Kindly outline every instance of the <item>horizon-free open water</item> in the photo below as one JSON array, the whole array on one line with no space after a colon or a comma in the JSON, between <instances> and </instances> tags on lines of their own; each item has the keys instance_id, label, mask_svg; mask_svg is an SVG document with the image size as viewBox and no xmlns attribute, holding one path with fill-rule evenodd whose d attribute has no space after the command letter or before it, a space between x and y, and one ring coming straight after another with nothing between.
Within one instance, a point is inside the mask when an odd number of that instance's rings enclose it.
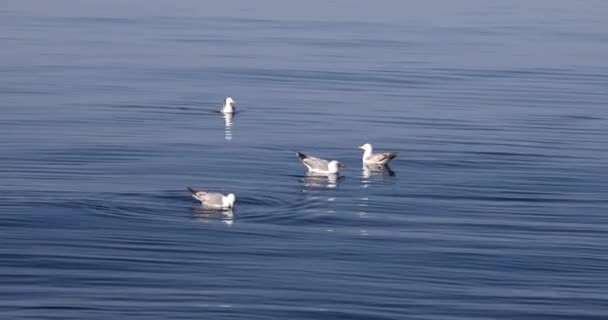
<instances>
[{"instance_id":1,"label":"horizon-free open water","mask_svg":"<svg viewBox=\"0 0 608 320\"><path fill-rule=\"evenodd\" d=\"M608 314L608 69L607 4L598 1L545 3L477 1L418 3L391 1L372 2L353 1L290 3L237 1L212 4L207 2L113 1L96 2L56 1L8 1L0 9L0 243L0 314L2 319L203 319L604 319ZM205 211L187 193L186 186L236 193L237 206L232 217ZM337 180L306 177L294 151L342 161L348 166ZM377 149L399 152L389 171L362 171L358 145L370 141ZM216 111L225 96L235 97L239 113L227 123Z\"/></svg>"}]
</instances>

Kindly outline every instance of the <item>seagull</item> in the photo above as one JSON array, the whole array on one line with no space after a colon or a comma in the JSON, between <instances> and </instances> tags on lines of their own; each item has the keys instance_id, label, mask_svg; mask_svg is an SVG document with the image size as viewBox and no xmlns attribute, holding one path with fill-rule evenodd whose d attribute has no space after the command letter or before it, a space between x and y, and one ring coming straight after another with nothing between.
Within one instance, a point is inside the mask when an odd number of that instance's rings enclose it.
<instances>
[{"instance_id":1,"label":"seagull","mask_svg":"<svg viewBox=\"0 0 608 320\"><path fill-rule=\"evenodd\" d=\"M221 109L221 113L226 114L231 114L235 113L235 107L236 101L231 98L232 97L227 97L225 100L223 105Z\"/></svg>"},{"instance_id":2,"label":"seagull","mask_svg":"<svg viewBox=\"0 0 608 320\"><path fill-rule=\"evenodd\" d=\"M340 168L345 168L345 165L341 163L336 160L329 161L322 159L305 155L305 154L298 152L297 151L297 155L304 165L308 168L308 172L314 173L325 174L337 174Z\"/></svg>"},{"instance_id":3,"label":"seagull","mask_svg":"<svg viewBox=\"0 0 608 320\"><path fill-rule=\"evenodd\" d=\"M192 197L202 202L202 204L206 206L211 208L224 209L232 209L234 206L236 200L235 195L231 193L226 196L220 193L197 190L187 187L187 189L192 193Z\"/></svg>"},{"instance_id":4,"label":"seagull","mask_svg":"<svg viewBox=\"0 0 608 320\"><path fill-rule=\"evenodd\" d=\"M367 143L357 148L364 150L364 153L362 159L363 164L372 165L385 165L397 156L397 153L392 152L380 153L374 154L371 144Z\"/></svg>"}]
</instances>

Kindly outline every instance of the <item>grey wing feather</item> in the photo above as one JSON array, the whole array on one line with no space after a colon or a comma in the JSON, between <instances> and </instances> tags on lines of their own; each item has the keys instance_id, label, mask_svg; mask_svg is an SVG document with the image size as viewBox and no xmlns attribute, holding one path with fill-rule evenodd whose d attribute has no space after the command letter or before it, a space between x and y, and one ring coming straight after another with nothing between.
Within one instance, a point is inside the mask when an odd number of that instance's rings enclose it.
<instances>
[{"instance_id":1,"label":"grey wing feather","mask_svg":"<svg viewBox=\"0 0 608 320\"><path fill-rule=\"evenodd\" d=\"M187 187L187 191L188 190L193 194L194 194L198 191L190 187Z\"/></svg>"},{"instance_id":2,"label":"grey wing feather","mask_svg":"<svg viewBox=\"0 0 608 320\"><path fill-rule=\"evenodd\" d=\"M223 195L219 193L209 192L207 192L202 198L204 204L216 206L222 206L223 202Z\"/></svg>"},{"instance_id":3,"label":"grey wing feather","mask_svg":"<svg viewBox=\"0 0 608 320\"><path fill-rule=\"evenodd\" d=\"M219 193L203 191L201 190L196 190L190 187L186 188L191 192L193 197L206 204L214 206L221 206L223 203L223 195Z\"/></svg>"},{"instance_id":4,"label":"grey wing feather","mask_svg":"<svg viewBox=\"0 0 608 320\"><path fill-rule=\"evenodd\" d=\"M390 160L394 159L397 155L397 153L389 152L385 153L377 154L372 155L371 160L375 161L376 162L381 162Z\"/></svg>"},{"instance_id":5,"label":"grey wing feather","mask_svg":"<svg viewBox=\"0 0 608 320\"><path fill-rule=\"evenodd\" d=\"M329 161L322 159L305 155L305 154L297 152L298 156L303 163L308 167L312 169L327 171L328 167Z\"/></svg>"}]
</instances>

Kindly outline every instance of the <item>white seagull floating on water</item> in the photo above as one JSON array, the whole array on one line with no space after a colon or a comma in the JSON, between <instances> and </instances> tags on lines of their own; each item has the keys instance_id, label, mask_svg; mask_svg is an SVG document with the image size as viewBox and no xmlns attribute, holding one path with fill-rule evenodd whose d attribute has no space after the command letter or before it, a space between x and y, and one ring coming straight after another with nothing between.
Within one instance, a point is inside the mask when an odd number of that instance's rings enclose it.
<instances>
[{"instance_id":1,"label":"white seagull floating on water","mask_svg":"<svg viewBox=\"0 0 608 320\"><path fill-rule=\"evenodd\" d=\"M230 97L227 97L225 100L223 105L221 109L221 113L226 114L232 114L236 112L235 105L236 103L237 102Z\"/></svg>"},{"instance_id":2,"label":"white seagull floating on water","mask_svg":"<svg viewBox=\"0 0 608 320\"><path fill-rule=\"evenodd\" d=\"M364 150L364 155L363 153L362 160L363 164L370 165L385 165L397 156L397 153L393 152L378 153L374 154L373 151L372 144L367 143L357 148Z\"/></svg>"},{"instance_id":3,"label":"white seagull floating on water","mask_svg":"<svg viewBox=\"0 0 608 320\"><path fill-rule=\"evenodd\" d=\"M236 200L235 195L231 193L226 196L220 193L197 190L187 187L187 189L192 193L192 197L202 202L202 204L206 206L211 208L224 209L232 209L234 206Z\"/></svg>"},{"instance_id":4,"label":"white seagull floating on water","mask_svg":"<svg viewBox=\"0 0 608 320\"><path fill-rule=\"evenodd\" d=\"M302 153L298 152L297 151L297 155L302 162L308 169L308 171L312 173L325 174L336 174L339 172L339 168L345 168L345 165L336 160L332 160L330 161L314 157L308 156Z\"/></svg>"}]
</instances>

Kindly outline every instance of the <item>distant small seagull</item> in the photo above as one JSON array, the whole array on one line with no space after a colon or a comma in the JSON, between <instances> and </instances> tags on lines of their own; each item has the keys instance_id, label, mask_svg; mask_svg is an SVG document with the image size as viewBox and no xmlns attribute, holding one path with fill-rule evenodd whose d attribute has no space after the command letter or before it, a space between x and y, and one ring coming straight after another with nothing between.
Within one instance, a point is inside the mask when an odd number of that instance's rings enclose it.
<instances>
[{"instance_id":1,"label":"distant small seagull","mask_svg":"<svg viewBox=\"0 0 608 320\"><path fill-rule=\"evenodd\" d=\"M226 114L232 114L236 112L235 107L236 102L231 97L227 97L225 100L223 105L221 109L221 113Z\"/></svg>"},{"instance_id":2,"label":"distant small seagull","mask_svg":"<svg viewBox=\"0 0 608 320\"><path fill-rule=\"evenodd\" d=\"M372 145L368 143L358 147L359 149L364 150L364 155L363 153L362 160L363 164L370 165L385 165L397 156L397 153L391 152L373 154L373 150Z\"/></svg>"},{"instance_id":3,"label":"distant small seagull","mask_svg":"<svg viewBox=\"0 0 608 320\"><path fill-rule=\"evenodd\" d=\"M222 209L232 209L234 206L236 200L235 195L231 193L226 196L220 193L197 190L187 187L187 189L192 193L192 197L202 202L203 205L213 208Z\"/></svg>"},{"instance_id":4,"label":"distant small seagull","mask_svg":"<svg viewBox=\"0 0 608 320\"><path fill-rule=\"evenodd\" d=\"M314 157L308 156L302 153L298 152L297 151L297 155L304 165L308 168L308 172L314 173L325 174L336 174L339 172L339 168L345 168L345 165L336 160L330 161Z\"/></svg>"}]
</instances>

